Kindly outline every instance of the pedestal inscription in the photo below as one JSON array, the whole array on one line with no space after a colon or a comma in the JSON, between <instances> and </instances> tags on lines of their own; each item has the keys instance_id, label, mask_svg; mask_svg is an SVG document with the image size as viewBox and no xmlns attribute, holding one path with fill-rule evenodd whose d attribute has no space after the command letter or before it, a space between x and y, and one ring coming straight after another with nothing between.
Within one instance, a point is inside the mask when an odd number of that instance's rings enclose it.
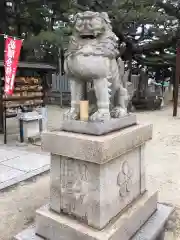
<instances>
[{"instance_id":1,"label":"pedestal inscription","mask_svg":"<svg viewBox=\"0 0 180 240\"><path fill-rule=\"evenodd\" d=\"M88 165L86 163L79 161L77 164L75 159L67 159L63 157L61 157L61 170L60 168L61 176L61 190L60 207L60 211L61 211L70 215L73 215L80 220L82 220L86 222L88 222L88 212L92 210L93 204L91 203L95 201L95 196L98 196L98 193L95 193L97 190L98 185L92 185L92 181L93 182L91 178L95 179L95 175L96 171L93 166L89 166L90 168L91 174L88 169Z\"/></svg>"},{"instance_id":2,"label":"pedestal inscription","mask_svg":"<svg viewBox=\"0 0 180 240\"><path fill-rule=\"evenodd\" d=\"M102 165L97 164L76 159L69 158L61 156L53 155L51 164L53 173L51 173L52 179L51 186L53 197L51 193L50 205L51 209L57 212L63 212L96 228L99 229L103 228L110 220L141 194L141 161L144 161L141 158L141 146L129 152ZM57 167L59 167L59 171L57 171Z\"/></svg>"}]
</instances>

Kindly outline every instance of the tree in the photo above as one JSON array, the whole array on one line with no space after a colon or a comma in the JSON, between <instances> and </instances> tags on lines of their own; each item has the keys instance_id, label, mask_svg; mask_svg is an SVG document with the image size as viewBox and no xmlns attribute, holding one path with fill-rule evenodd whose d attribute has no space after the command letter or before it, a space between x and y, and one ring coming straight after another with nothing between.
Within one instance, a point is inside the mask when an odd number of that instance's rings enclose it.
<instances>
[{"instance_id":1,"label":"tree","mask_svg":"<svg viewBox=\"0 0 180 240\"><path fill-rule=\"evenodd\" d=\"M58 59L62 53L61 49L66 48L71 30L70 26L69 15L74 13L72 8L70 6L70 2L65 1L58 2L60 1L49 1L41 3L41 8L39 8L40 14L45 21L41 29L38 34L31 32L27 38L24 44L24 48L29 50L32 54L28 54L28 59L34 59L42 61L42 60L53 63L58 63Z\"/></svg>"},{"instance_id":2,"label":"tree","mask_svg":"<svg viewBox=\"0 0 180 240\"><path fill-rule=\"evenodd\" d=\"M175 1L171 0L165 2L161 0L106 0L47 0L16 0L15 11L8 16L9 20L12 16L14 20L9 22L11 34L25 39L24 43L25 57L32 60L34 59L42 61L44 60L56 63L59 56L56 54L58 49L66 47L66 44L71 31L71 20L68 16L73 16L76 12L85 10L102 11L108 12L111 19L114 31L119 38L119 47L122 42L125 42L127 47L122 57L130 62L134 60L140 64L153 65L155 62L161 65L164 64L170 66L174 64L175 48L178 32L178 22L180 18L179 5Z\"/></svg>"}]
</instances>

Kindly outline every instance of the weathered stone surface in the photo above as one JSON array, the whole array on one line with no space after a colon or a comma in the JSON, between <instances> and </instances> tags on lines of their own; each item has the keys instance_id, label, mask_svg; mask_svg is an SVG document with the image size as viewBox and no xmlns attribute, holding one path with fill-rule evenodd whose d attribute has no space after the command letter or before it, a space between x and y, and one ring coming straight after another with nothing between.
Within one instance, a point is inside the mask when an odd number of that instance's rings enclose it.
<instances>
[{"instance_id":1,"label":"weathered stone surface","mask_svg":"<svg viewBox=\"0 0 180 240\"><path fill-rule=\"evenodd\" d=\"M146 190L146 179L145 164L145 144L143 144L140 149L140 166L141 180L141 184L140 188L141 194Z\"/></svg>"},{"instance_id":2,"label":"weathered stone surface","mask_svg":"<svg viewBox=\"0 0 180 240\"><path fill-rule=\"evenodd\" d=\"M157 210L148 220L135 235L132 239L133 240L163 240L164 230L164 226L168 220L171 213L172 213L173 209L172 207L167 206L160 204L158 204L158 206ZM45 239L36 235L35 234L35 228L32 227L25 230L19 234L13 239L15 240L43 240ZM120 239L120 237L116 239Z\"/></svg>"},{"instance_id":3,"label":"weathered stone surface","mask_svg":"<svg viewBox=\"0 0 180 240\"><path fill-rule=\"evenodd\" d=\"M60 208L61 208L60 204L61 194L61 175L60 177L61 169L61 165L60 156L52 155L51 156L51 162L50 179L50 204L53 208L54 211L59 212L60 212Z\"/></svg>"},{"instance_id":4,"label":"weathered stone surface","mask_svg":"<svg viewBox=\"0 0 180 240\"><path fill-rule=\"evenodd\" d=\"M50 208L59 213L62 211L67 214L75 216L78 219L96 228L101 229L115 216L142 193L145 190L144 168L141 174L141 166L144 160L142 153L144 145L138 147L107 163L101 165L76 159L72 159L62 156L52 155L51 162L51 181ZM143 191L141 190L143 185Z\"/></svg>"},{"instance_id":5,"label":"weathered stone surface","mask_svg":"<svg viewBox=\"0 0 180 240\"><path fill-rule=\"evenodd\" d=\"M140 178L141 182L140 180L140 190L141 194L145 193L143 192L147 190L146 187L146 175L144 174L145 175L141 175Z\"/></svg>"},{"instance_id":6,"label":"weathered stone surface","mask_svg":"<svg viewBox=\"0 0 180 240\"><path fill-rule=\"evenodd\" d=\"M56 155L67 156L67 157L96 163L101 164L105 163L111 160L120 156L136 147L141 145L152 138L152 125L147 125L140 124L112 133L102 136L96 136L81 134L73 133L62 131L47 132L42 134L42 145L43 149Z\"/></svg>"},{"instance_id":7,"label":"weathered stone surface","mask_svg":"<svg viewBox=\"0 0 180 240\"><path fill-rule=\"evenodd\" d=\"M22 232L18 234L18 235L14 237L14 240L42 240L44 239L40 237L35 234L35 228L34 226L30 226L32 227L28 228Z\"/></svg>"},{"instance_id":8,"label":"weathered stone surface","mask_svg":"<svg viewBox=\"0 0 180 240\"><path fill-rule=\"evenodd\" d=\"M25 172L18 169L15 169L5 165L1 164L0 165L0 187L1 185L1 184L9 180L16 178L20 176L24 173L25 173Z\"/></svg>"},{"instance_id":9,"label":"weathered stone surface","mask_svg":"<svg viewBox=\"0 0 180 240\"><path fill-rule=\"evenodd\" d=\"M47 206L37 211L36 226L36 233L41 236L49 240L60 240L64 239L73 240L77 240L81 239L86 240L116 240L120 238L124 240L129 240L146 221L157 209L157 194L153 194L152 196L148 196L148 194L144 194L144 195L131 205L123 214L119 216L115 219L107 226L103 230L99 231L82 224L78 221L72 219L64 215L58 214L51 211L49 209Z\"/></svg>"},{"instance_id":10,"label":"weathered stone surface","mask_svg":"<svg viewBox=\"0 0 180 240\"><path fill-rule=\"evenodd\" d=\"M132 115L130 114L126 116L120 118L114 119L113 118L107 121L101 122L94 122L88 121L90 122L80 121L71 120L67 121L64 121L62 125L62 130L70 132L80 133L94 135L98 136L102 135L119 130L136 124L137 123L136 116L137 115Z\"/></svg>"},{"instance_id":11,"label":"weathered stone surface","mask_svg":"<svg viewBox=\"0 0 180 240\"><path fill-rule=\"evenodd\" d=\"M14 169L17 169L22 171L29 172L34 170L39 169L46 165L49 165L50 163L50 156L48 155L44 155L33 153L29 154L27 153L26 155L20 156L15 159L17 160L12 159L5 161L3 164L10 167Z\"/></svg>"},{"instance_id":12,"label":"weathered stone surface","mask_svg":"<svg viewBox=\"0 0 180 240\"><path fill-rule=\"evenodd\" d=\"M93 115L90 111L90 120L109 120L111 117L118 118L127 114L127 109L128 93L126 87L129 75L129 71L125 71L125 64L119 56L118 49L118 37L114 34L110 25L110 20L107 13L103 12L102 13L88 11L79 13L75 17L74 28L72 37L69 43L69 46L65 56L65 70L70 81L71 97L71 109L63 115L65 119L71 119L75 120L79 119L80 108L79 104L82 99L83 101L84 95L88 92L84 88L84 82L94 83L93 84L96 97L94 99L97 106L97 111ZM93 38L89 38L90 35Z\"/></svg>"},{"instance_id":13,"label":"weathered stone surface","mask_svg":"<svg viewBox=\"0 0 180 240\"><path fill-rule=\"evenodd\" d=\"M49 171L50 167L49 165L45 165L41 167L42 168L36 169L34 170L29 172L25 172L21 171L21 174L20 174L15 177L13 177L12 173L9 178L5 181L4 182L0 182L0 190L4 190L4 189L12 186L26 180L41 174L45 172ZM1 169L1 165L0 167ZM4 174L6 174L5 172Z\"/></svg>"}]
</instances>

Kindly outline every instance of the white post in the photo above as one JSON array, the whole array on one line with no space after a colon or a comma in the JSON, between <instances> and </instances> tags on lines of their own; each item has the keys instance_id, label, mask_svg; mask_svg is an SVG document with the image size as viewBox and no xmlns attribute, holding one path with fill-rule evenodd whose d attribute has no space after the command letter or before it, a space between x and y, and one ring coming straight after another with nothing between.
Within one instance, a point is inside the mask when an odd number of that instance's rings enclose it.
<instances>
[{"instance_id":1,"label":"white post","mask_svg":"<svg viewBox=\"0 0 180 240\"><path fill-rule=\"evenodd\" d=\"M42 112L41 110L42 116L42 131L47 131L48 127L47 126L48 121L47 108L45 105L43 108L42 106Z\"/></svg>"}]
</instances>

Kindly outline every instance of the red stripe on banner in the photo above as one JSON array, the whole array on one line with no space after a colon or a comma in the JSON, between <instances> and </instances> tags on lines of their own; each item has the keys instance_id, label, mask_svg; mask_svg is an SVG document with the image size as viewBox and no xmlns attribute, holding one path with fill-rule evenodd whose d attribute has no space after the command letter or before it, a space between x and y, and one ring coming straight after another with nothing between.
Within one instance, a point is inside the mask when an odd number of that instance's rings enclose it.
<instances>
[{"instance_id":1,"label":"red stripe on banner","mask_svg":"<svg viewBox=\"0 0 180 240\"><path fill-rule=\"evenodd\" d=\"M11 95L13 94L15 78L18 64L19 60L20 53L22 45L23 40L14 39L11 37L7 37L5 43L5 54L4 58L5 76L5 82L4 91L7 95Z\"/></svg>"}]
</instances>

